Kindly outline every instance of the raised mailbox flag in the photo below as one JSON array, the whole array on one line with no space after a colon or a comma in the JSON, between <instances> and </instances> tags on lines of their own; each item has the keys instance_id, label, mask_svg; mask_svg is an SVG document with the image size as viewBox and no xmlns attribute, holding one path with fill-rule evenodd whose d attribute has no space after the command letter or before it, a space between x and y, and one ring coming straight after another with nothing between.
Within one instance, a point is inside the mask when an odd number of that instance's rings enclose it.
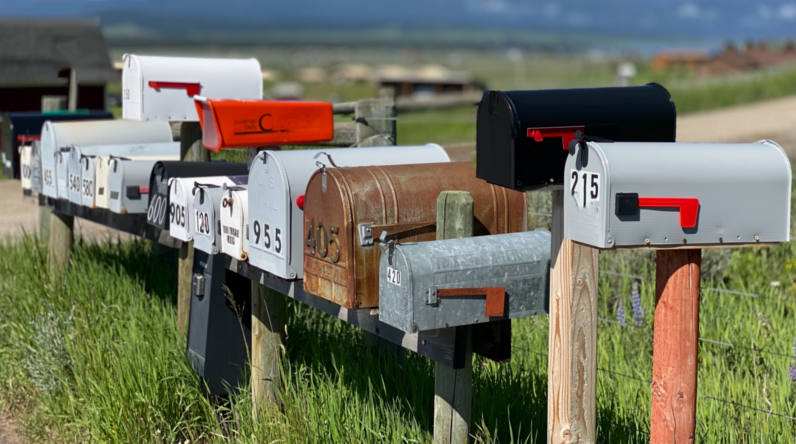
<instances>
[{"instance_id":1,"label":"raised mailbox flag","mask_svg":"<svg viewBox=\"0 0 796 444\"><path fill-rule=\"evenodd\" d=\"M195 103L202 127L204 147L215 152L224 148L235 148L290 144L313 143L332 140L334 136L333 112L331 103L319 102L303 102L252 100L215 99L196 96Z\"/></svg>"}]
</instances>

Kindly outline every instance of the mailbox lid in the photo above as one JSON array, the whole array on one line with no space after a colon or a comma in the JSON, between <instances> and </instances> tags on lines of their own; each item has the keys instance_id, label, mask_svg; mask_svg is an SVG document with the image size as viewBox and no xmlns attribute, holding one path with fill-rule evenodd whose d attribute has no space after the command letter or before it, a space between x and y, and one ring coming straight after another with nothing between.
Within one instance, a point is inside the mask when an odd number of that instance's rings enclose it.
<instances>
[{"instance_id":1,"label":"mailbox lid","mask_svg":"<svg viewBox=\"0 0 796 444\"><path fill-rule=\"evenodd\" d=\"M514 189L533 189L548 186L562 186L564 179L563 169L567 154L560 137L548 137L539 142L528 136L528 128L583 127L584 135L618 141L674 142L676 131L676 110L668 92L660 85L650 84L646 86L524 91L489 91L484 94L477 113L477 176L489 182Z\"/></svg>"},{"instance_id":2,"label":"mailbox lid","mask_svg":"<svg viewBox=\"0 0 796 444\"><path fill-rule=\"evenodd\" d=\"M208 150L217 151L223 148L241 148L245 147L310 143L333 140L334 136L333 113L332 104L325 102L274 101L260 100L214 99L196 96L194 101L203 132L203 144Z\"/></svg>"},{"instance_id":3,"label":"mailbox lid","mask_svg":"<svg viewBox=\"0 0 796 444\"><path fill-rule=\"evenodd\" d=\"M222 197L220 210L221 232L221 252L239 260L248 260L249 244L248 219L248 203L249 201L248 190L235 188L237 189L227 189ZM263 233L261 230L258 234L262 237Z\"/></svg>"},{"instance_id":4,"label":"mailbox lid","mask_svg":"<svg viewBox=\"0 0 796 444\"><path fill-rule=\"evenodd\" d=\"M379 317L381 321L407 332L411 332L479 323L508 318L512 319L547 313L549 288L550 233L544 229L530 232L516 233L395 245L391 254L382 254L379 271L379 292L380 296ZM430 297L429 290L480 288L484 287L505 287L505 303L499 307L505 315L498 317L486 317L486 299L479 297Z\"/></svg>"},{"instance_id":5,"label":"mailbox lid","mask_svg":"<svg viewBox=\"0 0 796 444\"><path fill-rule=\"evenodd\" d=\"M129 213L145 213L147 208L149 190L148 186L150 174L155 160L123 160L115 158L110 161L108 181L109 195L109 210L122 214Z\"/></svg>"},{"instance_id":6,"label":"mailbox lid","mask_svg":"<svg viewBox=\"0 0 796 444\"><path fill-rule=\"evenodd\" d=\"M248 172L247 165L243 163L213 162L158 161L153 167L150 182L149 208L147 212L147 223L163 229L169 229L171 220L177 214L169 204L169 184L173 178L184 177L190 177L195 178L208 176L235 175L244 175Z\"/></svg>"},{"instance_id":7,"label":"mailbox lid","mask_svg":"<svg viewBox=\"0 0 796 444\"><path fill-rule=\"evenodd\" d=\"M458 190L471 192L474 200L475 235L498 234L522 231L525 207L525 194L492 185L476 178L474 169L466 162L427 164L379 166L326 169L327 189L323 191L323 173L318 171L313 174L307 187L304 214L304 287L306 291L331 300L350 309L378 307L378 272L380 251L377 246L363 247L359 245L358 227L360 223L372 224L372 237L378 237L383 227L399 242L424 242L436 239L436 201L441 191ZM326 252L307 245L308 239L326 247ZM317 237L329 236L327 241L317 242Z\"/></svg>"},{"instance_id":8,"label":"mailbox lid","mask_svg":"<svg viewBox=\"0 0 796 444\"><path fill-rule=\"evenodd\" d=\"M220 233L220 206L222 197L226 190L225 185L230 182L235 186L245 188L248 183L248 176L233 176L224 178L222 185L209 184L205 182L195 183L192 189L193 194L193 218L192 223L194 246L200 250L212 254L220 253L219 231Z\"/></svg>"},{"instance_id":9,"label":"mailbox lid","mask_svg":"<svg viewBox=\"0 0 796 444\"><path fill-rule=\"evenodd\" d=\"M296 202L304 195L311 176L317 169L316 161L331 167L329 156L340 167L448 162L449 156L439 145L430 144L421 146L407 146L277 151L261 151L253 162L249 176L253 191L249 196L249 209L251 213L251 226L257 225L262 228L267 224L271 231L279 230L285 246L276 252L277 244L272 243L266 248L264 237L259 238L259 242L251 242L252 252L249 259L251 264L285 279L301 279L303 275L303 249L304 245L303 230L303 211Z\"/></svg>"},{"instance_id":10,"label":"mailbox lid","mask_svg":"<svg viewBox=\"0 0 796 444\"><path fill-rule=\"evenodd\" d=\"M582 162L583 148L579 146L567 162L568 179L565 198L565 237L600 248L645 247L665 248L751 244L788 241L790 236L791 168L786 155L776 143L769 141L747 144L697 143L588 143L586 166ZM698 199L698 206L694 214L696 222L693 228L685 227L681 217L689 208L678 209L673 207L656 208L639 206L633 215L617 215L616 200L617 193L635 193L640 198ZM591 190L587 196L585 207L581 188L583 174L587 175L590 187L594 174L601 189L598 197L591 200ZM573 183L577 173L579 183Z\"/></svg>"},{"instance_id":11,"label":"mailbox lid","mask_svg":"<svg viewBox=\"0 0 796 444\"><path fill-rule=\"evenodd\" d=\"M193 101L193 96L197 94L208 97L229 97L249 99L262 99L262 80L260 64L256 59L232 59L210 58L166 57L127 54L123 56L124 65L122 76L123 99L122 108L123 118L139 120L184 121L199 121Z\"/></svg>"}]
</instances>

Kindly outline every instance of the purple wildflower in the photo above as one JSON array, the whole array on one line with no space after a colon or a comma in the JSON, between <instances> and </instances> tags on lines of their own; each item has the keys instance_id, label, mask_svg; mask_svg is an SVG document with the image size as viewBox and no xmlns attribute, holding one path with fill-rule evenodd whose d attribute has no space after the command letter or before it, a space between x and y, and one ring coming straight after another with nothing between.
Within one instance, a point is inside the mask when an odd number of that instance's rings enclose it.
<instances>
[{"instance_id":1,"label":"purple wildflower","mask_svg":"<svg viewBox=\"0 0 796 444\"><path fill-rule=\"evenodd\" d=\"M623 327L627 326L626 325L625 314L624 309L623 302L620 298L616 312L616 316L618 323Z\"/></svg>"},{"instance_id":2,"label":"purple wildflower","mask_svg":"<svg viewBox=\"0 0 796 444\"><path fill-rule=\"evenodd\" d=\"M792 381L796 381L796 365L795 367L793 363L791 363L789 374L790 378Z\"/></svg>"},{"instance_id":3,"label":"purple wildflower","mask_svg":"<svg viewBox=\"0 0 796 444\"><path fill-rule=\"evenodd\" d=\"M638 284L634 282L632 289L632 299L633 319L636 325L640 326L643 323L644 309L641 302L639 289L638 288Z\"/></svg>"}]
</instances>

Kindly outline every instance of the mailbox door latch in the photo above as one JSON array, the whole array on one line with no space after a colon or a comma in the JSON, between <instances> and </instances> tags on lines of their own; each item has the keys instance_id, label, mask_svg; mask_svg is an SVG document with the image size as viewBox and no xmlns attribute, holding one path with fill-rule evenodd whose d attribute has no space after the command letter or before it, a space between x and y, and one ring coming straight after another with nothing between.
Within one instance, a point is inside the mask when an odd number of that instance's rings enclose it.
<instances>
[{"instance_id":1,"label":"mailbox door latch","mask_svg":"<svg viewBox=\"0 0 796 444\"><path fill-rule=\"evenodd\" d=\"M640 208L677 208L680 214L680 224L682 228L694 228L697 222L699 207L699 200L696 198L678 198L656 197L639 197L638 193L617 193L615 199L615 214L618 216L637 216Z\"/></svg>"},{"instance_id":2,"label":"mailbox door latch","mask_svg":"<svg viewBox=\"0 0 796 444\"><path fill-rule=\"evenodd\" d=\"M505 287L482 287L480 288L452 288L444 289L430 288L427 292L427 304L430 305L438 303L440 298L459 298L475 296L482 296L486 299L485 310L485 317L503 317L505 314L504 308L505 304L505 296L506 292Z\"/></svg>"}]
</instances>

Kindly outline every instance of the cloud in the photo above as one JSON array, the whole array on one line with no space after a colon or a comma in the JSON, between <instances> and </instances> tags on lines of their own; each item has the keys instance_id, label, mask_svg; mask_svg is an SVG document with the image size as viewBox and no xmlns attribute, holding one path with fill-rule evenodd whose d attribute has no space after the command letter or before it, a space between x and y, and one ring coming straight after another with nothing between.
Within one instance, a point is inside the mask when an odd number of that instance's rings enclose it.
<instances>
[{"instance_id":1,"label":"cloud","mask_svg":"<svg viewBox=\"0 0 796 444\"><path fill-rule=\"evenodd\" d=\"M796 19L796 5L792 4L785 4L780 7L778 13L779 11L779 19L791 21Z\"/></svg>"},{"instance_id":2,"label":"cloud","mask_svg":"<svg viewBox=\"0 0 796 444\"><path fill-rule=\"evenodd\" d=\"M693 3L683 3L677 8L676 12L678 17L688 19L696 19L701 18L702 12L699 6Z\"/></svg>"}]
</instances>

